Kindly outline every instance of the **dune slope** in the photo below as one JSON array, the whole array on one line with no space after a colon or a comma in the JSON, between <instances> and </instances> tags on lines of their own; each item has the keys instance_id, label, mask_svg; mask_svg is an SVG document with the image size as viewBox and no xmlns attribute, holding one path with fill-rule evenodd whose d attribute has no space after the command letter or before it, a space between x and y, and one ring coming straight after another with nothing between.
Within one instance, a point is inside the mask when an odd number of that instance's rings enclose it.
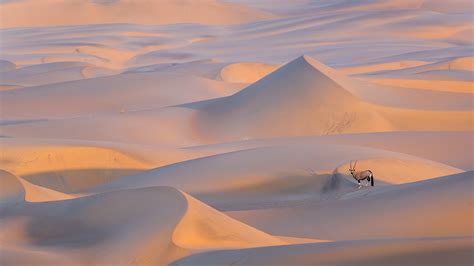
<instances>
[{"instance_id":1,"label":"dune slope","mask_svg":"<svg viewBox=\"0 0 474 266\"><path fill-rule=\"evenodd\" d=\"M472 236L472 227L471 218L473 200L471 190L473 183L473 171L401 185L358 191L345 195L342 199L322 205L314 204L303 205L291 208L279 208L264 210L246 211L229 213L231 216L263 230L275 234L298 236L307 236L325 239L359 239L405 237L435 237ZM439 219L440 214L450 219ZM292 217L280 220L276 217ZM360 230L369 226L370 230Z\"/></svg>"},{"instance_id":2,"label":"dune slope","mask_svg":"<svg viewBox=\"0 0 474 266\"><path fill-rule=\"evenodd\" d=\"M431 238L427 239L399 239L333 242L329 243L293 245L273 247L226 251L215 251L191 256L172 264L174 266L201 265L256 265L288 265L292 264L303 265L361 265L437 265L441 266L449 264L458 265L468 265L473 263L471 254L473 249L472 238Z\"/></svg>"},{"instance_id":3,"label":"dune slope","mask_svg":"<svg viewBox=\"0 0 474 266\"><path fill-rule=\"evenodd\" d=\"M224 138L267 137L283 135L327 134L362 131L366 130L385 131L391 130L392 126L366 103L356 98L337 82L325 68L318 69L308 55L298 58L241 91L228 97L187 106L200 109L200 114L197 119L198 128L211 138Z\"/></svg>"},{"instance_id":4,"label":"dune slope","mask_svg":"<svg viewBox=\"0 0 474 266\"><path fill-rule=\"evenodd\" d=\"M449 112L439 111L405 109L375 105L362 100L354 96L351 92L356 92L358 86L370 86L361 81L347 77L307 56L302 56L292 61L258 81L233 95L217 99L183 105L182 106L199 110L195 125L201 132L204 142L214 139L223 140L237 140L249 138L259 138L285 136L321 135L345 133L419 130L438 130L442 128L448 128L453 131L465 130L470 129L472 112L466 111Z\"/></svg>"},{"instance_id":5,"label":"dune slope","mask_svg":"<svg viewBox=\"0 0 474 266\"><path fill-rule=\"evenodd\" d=\"M384 151L351 146L320 144L296 144L292 145L281 143L272 146L249 149L226 153L185 161L153 169L134 175L127 176L88 190L90 192L97 193L105 191L153 186L172 186L188 192L209 204L220 209L233 210L274 206L294 205L302 201L309 201L316 202L341 195L357 189L357 185L353 179L349 177L348 166L349 161L354 158L361 160L359 166L373 168L379 185L412 182L461 172L461 170L415 157ZM403 169L411 171L409 175L399 176ZM201 172L198 178L195 174L195 170Z\"/></svg>"},{"instance_id":6,"label":"dune slope","mask_svg":"<svg viewBox=\"0 0 474 266\"><path fill-rule=\"evenodd\" d=\"M74 25L87 24L125 23L152 24L169 24L179 22L184 23L223 24L238 23L271 17L271 15L236 4L231 4L216 0L207 0L196 2L187 0L183 1L138 2L129 0L107 1L89 1L84 2L75 0L71 1L43 0L39 1L27 0L0 4L2 15L1 28L41 26ZM37 10L30 14L25 14L24 10Z\"/></svg>"},{"instance_id":7,"label":"dune slope","mask_svg":"<svg viewBox=\"0 0 474 266\"><path fill-rule=\"evenodd\" d=\"M79 265L108 263L121 264L133 263L163 265L187 254L215 247L224 248L239 248L278 245L289 243L234 220L175 189L167 187L154 187L150 188L114 192L68 200L34 204L24 203L15 208L10 208L3 211L2 216L5 221L0 228L2 241L8 241L10 249L23 250L28 245L32 249L71 258ZM1 259L7 263L13 263L15 257L7 249L6 256ZM38 255L38 262L42 262L42 257Z\"/></svg>"}]
</instances>

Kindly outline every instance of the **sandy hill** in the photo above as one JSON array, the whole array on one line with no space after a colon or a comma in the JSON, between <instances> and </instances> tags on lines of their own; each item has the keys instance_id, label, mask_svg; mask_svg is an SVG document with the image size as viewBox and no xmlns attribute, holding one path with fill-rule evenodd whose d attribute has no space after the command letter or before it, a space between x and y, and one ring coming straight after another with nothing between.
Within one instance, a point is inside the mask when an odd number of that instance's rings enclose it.
<instances>
[{"instance_id":1,"label":"sandy hill","mask_svg":"<svg viewBox=\"0 0 474 266\"><path fill-rule=\"evenodd\" d=\"M306 266L321 265L343 266L350 265L358 266L401 265L417 266L422 265L432 265L441 266L453 264L464 265L472 265L472 237L454 237L448 238L395 239L344 241L314 244L291 245L227 251L213 251L188 257L172 264L172 266L215 265L229 264L243 266L277 265L275 266L294 265Z\"/></svg>"},{"instance_id":2,"label":"sandy hill","mask_svg":"<svg viewBox=\"0 0 474 266\"><path fill-rule=\"evenodd\" d=\"M196 119L196 126L202 133L204 141L270 137L284 136L318 135L378 131L420 130L439 129L442 125L452 130L465 130L469 128L471 112L442 112L420 111L379 106L364 101L353 95L362 88L373 90L378 89L364 82L347 77L337 71L326 66L307 56L301 56L235 94L227 97L191 104L183 105L200 111ZM458 120L454 124L453 116Z\"/></svg>"},{"instance_id":3,"label":"sandy hill","mask_svg":"<svg viewBox=\"0 0 474 266\"><path fill-rule=\"evenodd\" d=\"M465 170L474 170L472 164L471 155L474 143L471 141L474 137L474 132L429 132L383 132L352 134L343 134L323 136L312 136L287 138L261 139L240 141L188 147L183 150L201 151L205 151L211 154L226 153L241 150L260 147L267 147L277 145L328 143L349 145L353 146L368 147L416 156L448 165Z\"/></svg>"},{"instance_id":4,"label":"sandy hill","mask_svg":"<svg viewBox=\"0 0 474 266\"><path fill-rule=\"evenodd\" d=\"M131 110L155 108L180 104L192 101L225 96L234 91L238 86L227 85L223 82L192 76L183 77L182 75L167 73L145 72L141 73L131 73L102 77L92 78L84 80L69 81L39 86L35 86L5 91L0 91L0 96L2 100L2 119L56 118L73 117L95 114L127 112ZM36 110L32 112L29 106L36 106ZM90 102L91 97L98 100Z\"/></svg>"},{"instance_id":5,"label":"sandy hill","mask_svg":"<svg viewBox=\"0 0 474 266\"><path fill-rule=\"evenodd\" d=\"M335 240L387 238L394 237L435 237L468 236L472 235L471 217L473 201L472 197L473 171L405 184L381 187L375 189L361 190L346 194L342 199L324 204L303 204L289 208L279 208L234 212L230 212L231 216L270 233L282 235L302 236ZM276 217L292 217L280 222ZM450 219L439 219L440 212ZM368 226L371 230L359 230ZM358 217L355 220L349 217Z\"/></svg>"},{"instance_id":6,"label":"sandy hill","mask_svg":"<svg viewBox=\"0 0 474 266\"><path fill-rule=\"evenodd\" d=\"M16 68L16 64L13 63L9 61L5 60L0 60L0 72L8 71L13 70Z\"/></svg>"},{"instance_id":7,"label":"sandy hill","mask_svg":"<svg viewBox=\"0 0 474 266\"><path fill-rule=\"evenodd\" d=\"M96 143L83 143L71 141L49 140L30 140L11 138L0 139L0 143L2 150L0 157L3 169L23 178L25 181L29 181L37 185L68 193L92 187L98 184L110 181L118 177L125 176L151 168L151 165L122 151L118 148L110 147Z\"/></svg>"},{"instance_id":8,"label":"sandy hill","mask_svg":"<svg viewBox=\"0 0 474 266\"><path fill-rule=\"evenodd\" d=\"M62 200L74 198L73 196L33 184L11 173L4 170L0 170L0 185L1 183L0 209L9 207L14 206L25 201L32 202L40 202Z\"/></svg>"},{"instance_id":9,"label":"sandy hill","mask_svg":"<svg viewBox=\"0 0 474 266\"><path fill-rule=\"evenodd\" d=\"M344 199L324 204L316 204L304 203L299 206L261 210L230 212L229 215L252 225L275 234L290 235L303 235L338 240L326 243L291 245L223 251L213 251L188 257L178 261L172 265L216 265L220 264L249 265L287 265L292 264L305 265L385 265L388 261L396 265L444 265L449 264L468 265L472 263L472 233L470 217L472 203L471 190L473 183L472 172L464 173L396 186L383 187L371 190L361 190L350 194ZM440 219L439 213L443 213L448 219Z\"/></svg>"},{"instance_id":10,"label":"sandy hill","mask_svg":"<svg viewBox=\"0 0 474 266\"><path fill-rule=\"evenodd\" d=\"M472 56L465 57L451 58L432 63L420 65L418 66L408 67L401 69L396 70L380 71L372 73L373 74L388 74L396 76L396 75L419 74L426 72L437 70L450 70L455 71L457 70L474 72L474 57Z\"/></svg>"},{"instance_id":11,"label":"sandy hill","mask_svg":"<svg viewBox=\"0 0 474 266\"><path fill-rule=\"evenodd\" d=\"M348 172L348 164L351 159L356 158L360 160L359 168L372 168L376 174L379 186L417 181L461 172L461 170L442 164L410 156L380 150L344 145L313 143L307 142L292 144L282 142L268 143L258 148L250 148L209 156L168 165L121 178L86 191L94 193L115 190L155 186L172 186L187 192L211 205L220 209L246 209L250 206L256 207L291 204L303 200L315 202L329 198L333 198L357 189L357 185ZM409 170L409 174L402 173ZM200 174L196 175L197 170Z\"/></svg>"},{"instance_id":12,"label":"sandy hill","mask_svg":"<svg viewBox=\"0 0 474 266\"><path fill-rule=\"evenodd\" d=\"M117 73L112 70L97 67L91 64L82 62L69 62L64 61L60 62L53 62L26 66L15 69L11 69L8 71L0 72L1 81L2 83L20 86L34 86L46 84L57 83L73 80L78 80L95 77L97 75L111 75Z\"/></svg>"},{"instance_id":13,"label":"sandy hill","mask_svg":"<svg viewBox=\"0 0 474 266\"><path fill-rule=\"evenodd\" d=\"M243 83L253 83L277 69L276 65L265 64L253 62L242 62L240 63L235 63L224 66L219 72L218 77L223 80L228 82Z\"/></svg>"},{"instance_id":14,"label":"sandy hill","mask_svg":"<svg viewBox=\"0 0 474 266\"><path fill-rule=\"evenodd\" d=\"M307 56L302 56L285 65L262 79L231 96L191 106L199 109L201 113L197 121L199 128L207 135L212 137L231 137L238 138L286 135L327 134L362 131L366 130L385 131L392 129L391 125L376 113L370 105L353 96L350 92L343 87L347 82L341 85L341 79L329 69Z\"/></svg>"},{"instance_id":15,"label":"sandy hill","mask_svg":"<svg viewBox=\"0 0 474 266\"><path fill-rule=\"evenodd\" d=\"M395 70L389 70L377 71L365 74L364 77L368 78L380 84L391 84L406 87L451 92L459 92L470 93L472 97L474 63L473 58L474 57L469 56L465 57L460 57L444 59L433 63L427 64Z\"/></svg>"},{"instance_id":16,"label":"sandy hill","mask_svg":"<svg viewBox=\"0 0 474 266\"><path fill-rule=\"evenodd\" d=\"M91 24L122 23L157 24L188 23L221 24L239 23L273 17L268 13L254 10L244 6L216 0L201 0L197 2L188 0L180 1L163 0L159 1L138 1L128 0L106 1L75 0L69 1L47 0L29 0L25 1L10 1L0 5L2 15L1 28L47 26ZM35 10L35 12L24 12L24 10Z\"/></svg>"},{"instance_id":17,"label":"sandy hill","mask_svg":"<svg viewBox=\"0 0 474 266\"><path fill-rule=\"evenodd\" d=\"M73 259L77 265L113 263L114 264L146 264L163 265L180 257L208 249L217 248L221 249L242 248L288 244L288 242L250 227L227 216L198 201L186 194L173 188L165 187L154 187L142 189L114 192L68 200L30 204L17 201L17 207L4 209L1 214L7 216L0 229L0 239L7 242L8 246L2 245L2 265L25 260L27 264L36 263L44 263L52 256ZM9 186L11 194L16 194L22 187L17 183ZM19 258L18 254L37 251L37 255Z\"/></svg>"},{"instance_id":18,"label":"sandy hill","mask_svg":"<svg viewBox=\"0 0 474 266\"><path fill-rule=\"evenodd\" d=\"M19 181L17 177L10 173L4 170L0 170L0 179L1 183L0 190L0 209L2 209L16 204L23 201L25 196L25 190Z\"/></svg>"}]
</instances>

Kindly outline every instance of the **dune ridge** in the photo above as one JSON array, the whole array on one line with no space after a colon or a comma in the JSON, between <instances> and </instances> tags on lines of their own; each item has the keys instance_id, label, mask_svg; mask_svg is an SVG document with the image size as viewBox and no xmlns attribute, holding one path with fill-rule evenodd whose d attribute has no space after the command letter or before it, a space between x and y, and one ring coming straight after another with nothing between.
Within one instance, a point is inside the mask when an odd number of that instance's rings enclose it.
<instances>
[{"instance_id":1,"label":"dune ridge","mask_svg":"<svg viewBox=\"0 0 474 266\"><path fill-rule=\"evenodd\" d=\"M70 199L74 198L74 196L62 193L54 190L39 186L33 184L11 173L4 170L0 170L0 175L2 187L2 198L0 208L5 208L25 201L30 202L43 202Z\"/></svg>"}]
</instances>

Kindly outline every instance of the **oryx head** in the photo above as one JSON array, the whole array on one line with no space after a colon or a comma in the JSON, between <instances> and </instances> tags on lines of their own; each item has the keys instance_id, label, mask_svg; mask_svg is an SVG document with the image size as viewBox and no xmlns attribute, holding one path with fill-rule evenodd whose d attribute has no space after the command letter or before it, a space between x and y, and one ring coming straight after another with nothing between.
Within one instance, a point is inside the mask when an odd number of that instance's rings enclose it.
<instances>
[{"instance_id":1,"label":"oryx head","mask_svg":"<svg viewBox=\"0 0 474 266\"><path fill-rule=\"evenodd\" d=\"M354 164L353 166L352 163L352 159L350 162L350 166L349 170L351 174L354 174L356 170L355 169L357 163L357 159Z\"/></svg>"}]
</instances>

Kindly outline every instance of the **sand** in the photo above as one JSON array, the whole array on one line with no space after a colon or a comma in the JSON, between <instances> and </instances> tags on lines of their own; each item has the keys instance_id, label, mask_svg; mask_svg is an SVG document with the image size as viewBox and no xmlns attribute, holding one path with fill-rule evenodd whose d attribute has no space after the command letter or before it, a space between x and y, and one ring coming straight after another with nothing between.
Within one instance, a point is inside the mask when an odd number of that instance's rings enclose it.
<instances>
[{"instance_id":1,"label":"sand","mask_svg":"<svg viewBox=\"0 0 474 266\"><path fill-rule=\"evenodd\" d=\"M248 0L154 1L108 0L2 0L0 6L0 265L376 265L473 265L474 112L473 9L472 1L410 0L324 1ZM349 172L350 162L357 160L356 170L372 170L376 186L372 187L364 180L360 188Z\"/></svg>"}]
</instances>

